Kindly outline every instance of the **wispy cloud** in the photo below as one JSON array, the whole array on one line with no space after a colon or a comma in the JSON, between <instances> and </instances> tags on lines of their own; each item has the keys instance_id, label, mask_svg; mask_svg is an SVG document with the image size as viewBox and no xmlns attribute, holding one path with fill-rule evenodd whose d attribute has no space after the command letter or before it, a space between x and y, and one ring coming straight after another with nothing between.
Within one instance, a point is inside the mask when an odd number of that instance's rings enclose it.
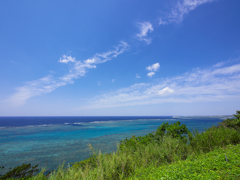
<instances>
[{"instance_id":1,"label":"wispy cloud","mask_svg":"<svg viewBox=\"0 0 240 180\"><path fill-rule=\"evenodd\" d=\"M171 11L164 16L159 18L158 24L160 25L164 25L174 23L181 23L183 20L185 15L199 6L203 4L215 1L217 0L177 0L177 2L175 6L171 9ZM140 30L140 33L136 34L136 38L141 41L145 41L148 45L151 43L152 39L150 38L148 38L148 33L152 32L154 30L152 24L148 21L144 22L138 23L138 26Z\"/></svg>"},{"instance_id":2,"label":"wispy cloud","mask_svg":"<svg viewBox=\"0 0 240 180\"><path fill-rule=\"evenodd\" d=\"M155 73L155 72L152 71L156 71L160 68L160 64L158 63L156 63L154 64L145 68L148 70L153 72L150 72L146 75L150 77L151 77L156 74Z\"/></svg>"},{"instance_id":3,"label":"wispy cloud","mask_svg":"<svg viewBox=\"0 0 240 180\"><path fill-rule=\"evenodd\" d=\"M222 66L227 63L223 61L224 62L220 62L214 65L215 66L212 66L217 68Z\"/></svg>"},{"instance_id":4,"label":"wispy cloud","mask_svg":"<svg viewBox=\"0 0 240 180\"><path fill-rule=\"evenodd\" d=\"M136 78L142 78L137 74L136 74Z\"/></svg>"},{"instance_id":5,"label":"wispy cloud","mask_svg":"<svg viewBox=\"0 0 240 180\"><path fill-rule=\"evenodd\" d=\"M164 17L161 17L159 20L159 25L162 25L171 23L176 22L174 23L179 23L183 21L185 15L199 6L206 3L216 1L214 0L181 0L180 2L179 0L175 7L171 10L171 13Z\"/></svg>"},{"instance_id":6,"label":"wispy cloud","mask_svg":"<svg viewBox=\"0 0 240 180\"><path fill-rule=\"evenodd\" d=\"M226 61L223 61L218 63L213 66L217 68L219 67L223 67L222 66L227 64L230 63L235 63L239 61L240 59L240 57L236 58L231 58Z\"/></svg>"},{"instance_id":7,"label":"wispy cloud","mask_svg":"<svg viewBox=\"0 0 240 180\"><path fill-rule=\"evenodd\" d=\"M12 105L17 106L23 105L27 99L31 98L32 97L51 92L57 88L61 86L63 86L67 84L67 83L68 82L57 79L54 78L50 75L43 78L41 78L37 80L26 82L24 86L16 88L16 93L9 97L6 101Z\"/></svg>"},{"instance_id":8,"label":"wispy cloud","mask_svg":"<svg viewBox=\"0 0 240 180\"><path fill-rule=\"evenodd\" d=\"M92 58L85 60L84 63L89 64L97 64L105 62L112 59L112 58L116 57L120 54L127 50L129 46L126 42L122 41L121 42L118 46L116 46L114 50L103 53L99 53L95 54Z\"/></svg>"},{"instance_id":9,"label":"wispy cloud","mask_svg":"<svg viewBox=\"0 0 240 180\"><path fill-rule=\"evenodd\" d=\"M76 60L76 58L71 56L63 55L58 62L68 64L71 66L69 73L61 77L54 77L51 75L49 75L43 78L41 78L37 80L26 82L24 86L16 88L17 92L12 95L7 99L4 101L16 106L23 105L26 101L27 100L32 97L41 95L52 92L52 91L61 86L74 83L74 80L79 78L79 77L83 76L87 73L87 69L97 68L95 64L103 63L117 56L127 50L127 49L129 45L125 42L121 41L119 45L114 48L114 50L99 54L99 53L95 54L92 58L82 61L84 62Z\"/></svg>"},{"instance_id":10,"label":"wispy cloud","mask_svg":"<svg viewBox=\"0 0 240 180\"><path fill-rule=\"evenodd\" d=\"M151 38L147 38L148 33L152 32L153 31L153 27L151 23L149 22L141 22L143 23L138 23L138 26L140 30L140 33L136 35L136 38L141 41L144 41L148 44L152 43L151 42Z\"/></svg>"},{"instance_id":11,"label":"wispy cloud","mask_svg":"<svg viewBox=\"0 0 240 180\"><path fill-rule=\"evenodd\" d=\"M117 91L100 95L96 97L90 102L88 106L82 107L79 109L90 108L88 109L100 108L141 105L156 104L167 102L179 103L180 102L203 102L218 101L239 99L240 91L240 64L233 64L235 65L218 68L214 66L204 69L197 68L192 70L191 72L187 72L179 76L175 76L170 78L165 78L156 83L147 84L143 83L139 84L135 84L127 88L120 89Z\"/></svg>"}]
</instances>

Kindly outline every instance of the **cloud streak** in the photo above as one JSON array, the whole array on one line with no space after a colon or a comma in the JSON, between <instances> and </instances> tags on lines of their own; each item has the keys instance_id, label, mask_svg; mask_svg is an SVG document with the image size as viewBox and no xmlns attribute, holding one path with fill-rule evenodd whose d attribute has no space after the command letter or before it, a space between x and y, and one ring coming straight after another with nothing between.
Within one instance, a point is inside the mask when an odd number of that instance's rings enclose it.
<instances>
[{"instance_id":1,"label":"cloud streak","mask_svg":"<svg viewBox=\"0 0 240 180\"><path fill-rule=\"evenodd\" d=\"M37 80L26 82L25 85L17 88L16 89L17 92L12 95L7 99L4 101L11 104L11 105L18 106L25 104L28 99L37 96L52 92L53 91L59 87L64 86L68 84L73 84L75 79L77 79L82 76L86 74L88 69L91 69L96 68L96 64L103 63L112 59L116 57L128 49L129 45L125 42L121 41L119 45L114 48L114 50L103 53L99 53L95 54L92 58L82 61L78 61L75 57L64 55L60 58L58 62L66 64L69 64L71 68L70 69L69 73L61 77L54 77L51 75L41 78Z\"/></svg>"},{"instance_id":2,"label":"cloud streak","mask_svg":"<svg viewBox=\"0 0 240 180\"><path fill-rule=\"evenodd\" d=\"M90 109L103 108L114 107L127 106L144 105L166 103L166 102L177 103L203 102L219 101L230 100L234 100L239 99L240 91L240 64L234 64L234 65L219 68L214 66L204 69L194 69L190 72L187 72L179 76L175 76L170 78L164 78L158 81L158 82L146 84L147 83L135 84L126 88L120 89L117 91L100 95L96 97L90 101L88 106L82 107L79 109Z\"/></svg>"},{"instance_id":3,"label":"cloud streak","mask_svg":"<svg viewBox=\"0 0 240 180\"><path fill-rule=\"evenodd\" d=\"M159 19L158 24L161 25L165 25L173 23L181 23L183 20L185 15L199 6L203 4L212 2L217 0L178 0L176 4L171 10L171 12L160 18ZM152 39L148 37L148 34L152 32L154 30L153 25L148 21L144 21L146 22L142 22L138 23L138 26L140 30L140 33L136 34L135 38L136 37L139 41L144 41L149 45L152 41Z\"/></svg>"},{"instance_id":4,"label":"cloud streak","mask_svg":"<svg viewBox=\"0 0 240 180\"><path fill-rule=\"evenodd\" d=\"M215 1L216 0L181 0L180 2L179 0L175 7L171 10L171 13L166 16L159 19L159 25L163 25L173 23L179 23L183 21L185 15L199 6L203 4Z\"/></svg>"}]
</instances>

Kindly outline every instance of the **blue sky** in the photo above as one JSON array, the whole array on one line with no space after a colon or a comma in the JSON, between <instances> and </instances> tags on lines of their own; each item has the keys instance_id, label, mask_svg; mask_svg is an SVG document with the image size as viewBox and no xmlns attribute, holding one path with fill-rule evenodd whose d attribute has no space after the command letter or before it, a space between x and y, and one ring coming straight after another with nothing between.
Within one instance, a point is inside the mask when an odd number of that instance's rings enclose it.
<instances>
[{"instance_id":1,"label":"blue sky","mask_svg":"<svg viewBox=\"0 0 240 180\"><path fill-rule=\"evenodd\" d=\"M33 1L23 0L19 1L9 0L0 2L0 52L1 56L0 65L0 116L92 116L103 115L107 116L150 115L229 115L240 109L240 0L164 0L160 1L152 0L145 1L141 0L105 0L101 1L97 0L68 1L64 0L37 0Z\"/></svg>"}]
</instances>

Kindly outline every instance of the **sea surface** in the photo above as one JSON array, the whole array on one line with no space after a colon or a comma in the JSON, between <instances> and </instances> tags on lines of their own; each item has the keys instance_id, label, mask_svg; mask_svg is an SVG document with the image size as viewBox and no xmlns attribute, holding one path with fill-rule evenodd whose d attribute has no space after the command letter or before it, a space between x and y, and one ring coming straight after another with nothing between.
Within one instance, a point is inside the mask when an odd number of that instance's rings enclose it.
<instances>
[{"instance_id":1,"label":"sea surface","mask_svg":"<svg viewBox=\"0 0 240 180\"><path fill-rule=\"evenodd\" d=\"M122 116L106 117L100 116L102 117L0 117L0 166L4 166L6 169L20 165L24 163L30 163L34 165L38 164L40 168L47 167L47 170L50 171L55 169L65 161L65 164L72 163L88 158L91 154L88 144L91 144L95 150L105 153L116 151L118 143L127 137L130 138L132 135L141 136L145 135L154 131L164 122L168 122L172 123L179 121L187 126L190 131L196 129L200 132L205 131L205 129L217 124L230 116L212 117L183 117L161 116L139 116Z\"/></svg>"}]
</instances>

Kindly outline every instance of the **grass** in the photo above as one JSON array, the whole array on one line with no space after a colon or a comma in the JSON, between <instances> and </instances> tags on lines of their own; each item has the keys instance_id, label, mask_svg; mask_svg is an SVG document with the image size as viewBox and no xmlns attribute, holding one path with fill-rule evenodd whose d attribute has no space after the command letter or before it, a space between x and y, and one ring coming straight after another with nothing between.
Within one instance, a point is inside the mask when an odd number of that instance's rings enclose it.
<instances>
[{"instance_id":1,"label":"grass","mask_svg":"<svg viewBox=\"0 0 240 180\"><path fill-rule=\"evenodd\" d=\"M49 179L112 179L123 179L128 177L134 174L136 169L142 167L148 167L149 165L158 166L167 164L178 161L182 159L186 159L186 155L185 153L187 148L186 144L179 140L171 137L164 137L164 141L162 143L152 142L147 145L139 145L137 149L133 151L127 148L122 150L118 147L118 151L110 154L103 154L99 151L98 153L94 151L95 157L95 162L91 164L92 163L86 163L83 167L81 163L76 163L71 167L66 170L62 166L56 171L50 175ZM44 176L40 175L33 177L33 179L40 179Z\"/></svg>"},{"instance_id":2,"label":"grass","mask_svg":"<svg viewBox=\"0 0 240 180\"><path fill-rule=\"evenodd\" d=\"M150 179L155 180L160 179L158 180L185 179L200 179L204 180L209 179L215 179L213 180L222 179L227 180L236 179L240 179L240 144L236 145L229 145L224 148L220 148L206 154L203 154L199 156L190 156L187 160L183 161L179 161L170 165L161 166L161 167L150 166L147 168L139 168L136 172L134 176L127 179L131 180L146 179L152 180Z\"/></svg>"}]
</instances>

